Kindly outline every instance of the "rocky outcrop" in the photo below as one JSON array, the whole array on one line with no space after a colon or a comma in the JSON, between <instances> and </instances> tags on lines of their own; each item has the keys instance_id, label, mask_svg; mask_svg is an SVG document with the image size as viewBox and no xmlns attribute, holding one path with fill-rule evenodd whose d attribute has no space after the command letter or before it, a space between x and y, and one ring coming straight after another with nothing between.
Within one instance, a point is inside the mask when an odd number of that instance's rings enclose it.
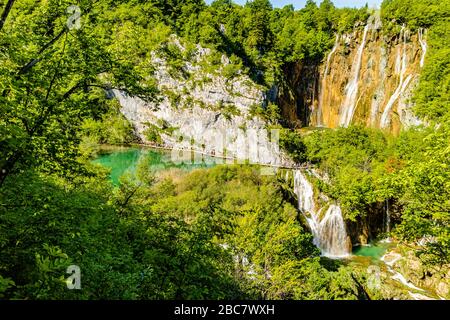
<instances>
[{"instance_id":1,"label":"rocky outcrop","mask_svg":"<svg viewBox=\"0 0 450 320\"><path fill-rule=\"evenodd\" d=\"M129 96L115 89L114 93L121 105L121 112L132 123L139 138L145 143L157 143L165 147L184 150L192 150L216 156L244 160L255 163L279 166L290 166L293 162L279 149L276 132L269 139L265 121L252 115L252 110L265 105L265 92L246 76L238 73L232 77L223 76L223 69L229 67L231 62L223 55L216 71L205 70L211 50L197 46L189 59L182 62L182 75L171 69L164 57L153 54L152 64L155 68L154 77L160 92L159 102L146 103L138 98ZM186 50L176 38L172 39L182 53Z\"/></svg>"},{"instance_id":2,"label":"rocky outcrop","mask_svg":"<svg viewBox=\"0 0 450 320\"><path fill-rule=\"evenodd\" d=\"M448 265L437 267L426 266L415 254L420 248L413 250L399 245L395 250L391 251L384 255L382 259L385 263L392 274L392 278L401 283L410 290L410 298L417 299L450 299L450 266Z\"/></svg>"}]
</instances>

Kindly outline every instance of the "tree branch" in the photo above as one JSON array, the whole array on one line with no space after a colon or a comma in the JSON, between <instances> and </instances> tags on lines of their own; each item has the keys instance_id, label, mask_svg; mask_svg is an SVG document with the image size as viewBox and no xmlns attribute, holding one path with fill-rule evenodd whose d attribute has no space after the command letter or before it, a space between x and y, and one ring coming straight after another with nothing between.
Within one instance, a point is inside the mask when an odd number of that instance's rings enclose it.
<instances>
[{"instance_id":1,"label":"tree branch","mask_svg":"<svg viewBox=\"0 0 450 320\"><path fill-rule=\"evenodd\" d=\"M4 9L2 14L0 18L0 31L1 31L11 10L13 5L15 1L16 0L9 0Z\"/></svg>"},{"instance_id":2,"label":"tree branch","mask_svg":"<svg viewBox=\"0 0 450 320\"><path fill-rule=\"evenodd\" d=\"M60 31L61 32L57 35L42 47L37 54L38 57L66 33L69 29L65 27ZM40 60L39 58L35 58L29 62L25 65L19 70L18 75L21 75L26 73L30 70L31 70L33 66L37 64Z\"/></svg>"}]
</instances>

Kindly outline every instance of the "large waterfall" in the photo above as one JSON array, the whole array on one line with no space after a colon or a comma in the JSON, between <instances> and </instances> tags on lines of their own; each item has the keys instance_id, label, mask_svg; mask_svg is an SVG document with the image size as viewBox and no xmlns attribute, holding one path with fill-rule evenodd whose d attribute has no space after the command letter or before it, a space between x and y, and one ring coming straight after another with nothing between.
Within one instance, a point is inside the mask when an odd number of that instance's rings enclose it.
<instances>
[{"instance_id":1,"label":"large waterfall","mask_svg":"<svg viewBox=\"0 0 450 320\"><path fill-rule=\"evenodd\" d=\"M353 66L351 79L346 88L346 95L344 103L341 109L342 111L340 119L340 126L344 127L348 127L352 121L355 110L358 91L359 76L361 67L363 54L369 28L369 25L366 25L364 29L364 33L362 41L357 53L355 59Z\"/></svg>"},{"instance_id":2,"label":"large waterfall","mask_svg":"<svg viewBox=\"0 0 450 320\"><path fill-rule=\"evenodd\" d=\"M354 123L388 130L396 135L404 128L420 125L413 112L414 102L411 98L415 88L419 82L421 69L425 64L429 48L427 44L427 29L421 29L412 33L407 24L400 28L394 38L382 28L381 18L375 14L368 19L365 27L356 26L352 32L337 35L333 47L320 64L313 65L300 63L288 75L289 90L280 91L279 104L284 113L289 116L290 122L313 127L326 127L330 128L347 127ZM297 111L296 116L292 111ZM306 115L309 119L303 119Z\"/></svg>"},{"instance_id":3,"label":"large waterfall","mask_svg":"<svg viewBox=\"0 0 450 320\"><path fill-rule=\"evenodd\" d=\"M296 170L294 174L294 191L298 198L298 207L306 219L314 238L314 244L321 249L322 255L333 258L343 258L350 255L350 246L345 224L340 207L333 204L329 206L323 217L320 216L324 208L317 210L314 198L314 191L312 186L301 170Z\"/></svg>"}]
</instances>

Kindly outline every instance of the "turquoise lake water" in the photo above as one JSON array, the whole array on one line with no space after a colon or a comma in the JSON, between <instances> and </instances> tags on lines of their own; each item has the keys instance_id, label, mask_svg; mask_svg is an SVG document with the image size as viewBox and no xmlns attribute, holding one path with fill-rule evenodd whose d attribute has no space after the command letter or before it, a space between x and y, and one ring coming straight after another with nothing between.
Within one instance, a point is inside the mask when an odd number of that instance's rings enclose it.
<instances>
[{"instance_id":1,"label":"turquoise lake water","mask_svg":"<svg viewBox=\"0 0 450 320\"><path fill-rule=\"evenodd\" d=\"M115 185L119 185L119 178L126 173L134 174L138 166L141 162L145 162L151 170L155 172L176 168L188 171L195 169L213 167L216 163L220 163L221 159L199 154L190 153L186 153L182 159L172 156L172 152L167 150L149 148L133 147L125 147L121 148L116 148L109 150L102 150L98 156L93 162L101 165L111 170L110 176L111 180Z\"/></svg>"},{"instance_id":2,"label":"turquoise lake water","mask_svg":"<svg viewBox=\"0 0 450 320\"><path fill-rule=\"evenodd\" d=\"M360 246L354 247L353 251L353 255L358 256L369 257L376 260L379 260L386 252L392 245L393 244L387 243L383 243L379 242L379 243L367 245L368 246Z\"/></svg>"}]
</instances>

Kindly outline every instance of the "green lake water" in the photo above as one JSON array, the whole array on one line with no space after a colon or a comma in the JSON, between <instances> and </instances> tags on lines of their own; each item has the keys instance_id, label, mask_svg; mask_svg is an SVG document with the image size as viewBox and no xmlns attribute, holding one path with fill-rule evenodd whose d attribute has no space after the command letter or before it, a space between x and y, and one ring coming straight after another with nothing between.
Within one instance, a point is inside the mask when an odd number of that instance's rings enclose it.
<instances>
[{"instance_id":1,"label":"green lake water","mask_svg":"<svg viewBox=\"0 0 450 320\"><path fill-rule=\"evenodd\" d=\"M354 247L353 251L353 255L355 256L368 257L372 259L379 260L386 252L393 245L390 243L383 243L379 242L381 243L372 244L365 246L360 246Z\"/></svg>"},{"instance_id":2,"label":"green lake water","mask_svg":"<svg viewBox=\"0 0 450 320\"><path fill-rule=\"evenodd\" d=\"M195 153L184 154L184 161L178 158L174 161L171 151L159 149L136 147L119 147L115 148L102 150L93 162L101 165L111 170L110 175L110 179L115 185L119 185L119 178L126 173L134 174L138 166L141 162L145 162L152 171L156 172L176 168L188 171L200 168L206 168L215 166L221 159Z\"/></svg>"}]
</instances>

